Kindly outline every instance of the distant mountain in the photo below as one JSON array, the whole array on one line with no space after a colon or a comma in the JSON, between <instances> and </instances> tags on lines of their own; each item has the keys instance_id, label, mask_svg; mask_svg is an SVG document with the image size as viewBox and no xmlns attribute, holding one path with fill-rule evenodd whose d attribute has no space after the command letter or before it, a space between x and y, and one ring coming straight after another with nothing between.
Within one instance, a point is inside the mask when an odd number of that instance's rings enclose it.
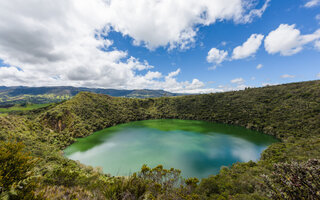
<instances>
[{"instance_id":1,"label":"distant mountain","mask_svg":"<svg viewBox=\"0 0 320 200\"><path fill-rule=\"evenodd\" d=\"M99 94L104 94L116 97L142 98L148 98L168 96L180 96L185 94L172 93L162 90L150 90L146 89L142 90L128 90L106 89L96 88L74 87L69 86L49 87L27 87L23 86L11 87L0 86L0 105L7 104L16 104L28 102L33 103L46 103L57 102L69 99L76 95L80 92L91 92Z\"/></svg>"}]
</instances>

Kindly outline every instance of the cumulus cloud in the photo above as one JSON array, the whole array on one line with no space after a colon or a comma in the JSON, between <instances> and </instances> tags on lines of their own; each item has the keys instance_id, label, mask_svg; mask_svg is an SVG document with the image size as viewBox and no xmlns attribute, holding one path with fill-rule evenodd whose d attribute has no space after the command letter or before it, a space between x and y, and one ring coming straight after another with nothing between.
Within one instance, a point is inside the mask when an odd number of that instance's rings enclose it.
<instances>
[{"instance_id":1,"label":"cumulus cloud","mask_svg":"<svg viewBox=\"0 0 320 200\"><path fill-rule=\"evenodd\" d=\"M262 68L264 66L262 64L258 64L256 68L257 70L258 68L258 70Z\"/></svg>"},{"instance_id":2,"label":"cumulus cloud","mask_svg":"<svg viewBox=\"0 0 320 200\"><path fill-rule=\"evenodd\" d=\"M242 84L246 81L242 78L237 78L232 80L229 82L236 84Z\"/></svg>"},{"instance_id":3,"label":"cumulus cloud","mask_svg":"<svg viewBox=\"0 0 320 200\"><path fill-rule=\"evenodd\" d=\"M249 23L255 17L260 17L267 6L269 0L264 3L263 7L257 8L248 0L179 0L175 1L163 0L139 0L135 1L125 0L58 0L47 2L36 0L21 1L16 0L0 1L0 58L7 65L0 68L0 77L2 85L27 85L31 86L54 85L65 85L108 88L129 89L138 89L147 87L151 89L164 89L174 92L213 92L218 90L205 88L205 84L196 78L189 81L178 81L178 76L180 69L165 75L158 71L146 61L130 56L129 52L117 50L113 45L113 41L108 38L108 33L113 30L133 38L135 45L143 45L150 49L162 46L172 49L177 48L186 49L194 42L199 25L207 26L221 20L230 20L236 23Z\"/></svg>"},{"instance_id":4,"label":"cumulus cloud","mask_svg":"<svg viewBox=\"0 0 320 200\"><path fill-rule=\"evenodd\" d=\"M252 34L245 43L242 44L242 45L235 48L234 48L232 56L232 59L243 59L254 55L258 50L261 44L264 37L263 35L259 34Z\"/></svg>"},{"instance_id":5,"label":"cumulus cloud","mask_svg":"<svg viewBox=\"0 0 320 200\"><path fill-rule=\"evenodd\" d=\"M223 50L220 50L216 48L212 48L208 53L207 58L207 62L212 63L219 64L223 62L227 57L228 56L228 52Z\"/></svg>"},{"instance_id":6,"label":"cumulus cloud","mask_svg":"<svg viewBox=\"0 0 320 200\"><path fill-rule=\"evenodd\" d=\"M0 58L6 63L6 67L0 67L0 77L2 85L27 85L31 86L52 85L65 85L127 89L142 88L148 87L152 89L165 89L177 92L186 90L196 92L204 86L198 79L184 82L178 82L175 77L179 72L170 73L167 77L156 71L150 71L153 67L146 61L141 61L136 58L128 56L128 52L109 49L113 42L107 38L110 27L108 27L108 5L99 0L86 1L68 0L57 0L50 3L37 0L21 1L20 0L0 1ZM137 75L136 71L142 71L142 75Z\"/></svg>"},{"instance_id":7,"label":"cumulus cloud","mask_svg":"<svg viewBox=\"0 0 320 200\"><path fill-rule=\"evenodd\" d=\"M261 45L264 36L260 34L252 34L243 44L234 48L232 55L229 59L228 56L228 52L223 50L220 50L216 48L212 48L208 53L207 60L210 63L220 64L224 61L228 59L229 61L234 60L243 59L254 55L258 50ZM216 68L216 66L213 66L209 68L211 70Z\"/></svg>"},{"instance_id":8,"label":"cumulus cloud","mask_svg":"<svg viewBox=\"0 0 320 200\"><path fill-rule=\"evenodd\" d=\"M162 74L161 73L157 71L153 72L154 71L148 71L146 75L145 76L145 77L147 80L158 79L162 77Z\"/></svg>"},{"instance_id":9,"label":"cumulus cloud","mask_svg":"<svg viewBox=\"0 0 320 200\"><path fill-rule=\"evenodd\" d=\"M274 54L279 53L284 56L289 56L297 53L301 51L305 45L314 41L320 38L320 29L311 34L301 35L300 30L296 29L295 25L281 24L277 29L269 33L269 34L265 39L264 43L266 51L270 54Z\"/></svg>"},{"instance_id":10,"label":"cumulus cloud","mask_svg":"<svg viewBox=\"0 0 320 200\"><path fill-rule=\"evenodd\" d=\"M295 76L293 75L285 74L280 77L285 79L288 78L295 78Z\"/></svg>"},{"instance_id":11,"label":"cumulus cloud","mask_svg":"<svg viewBox=\"0 0 320 200\"><path fill-rule=\"evenodd\" d=\"M304 6L308 8L314 7L319 5L320 4L320 0L309 0Z\"/></svg>"},{"instance_id":12,"label":"cumulus cloud","mask_svg":"<svg viewBox=\"0 0 320 200\"><path fill-rule=\"evenodd\" d=\"M173 1L169 0L138 0L134 1L130 0L108 0L108 6L107 10L108 16L108 21L113 28L124 35L128 35L134 39L134 45L143 45L150 49L156 48L160 46L169 46L169 49L177 48L188 49L195 40L199 25L207 26L216 22L216 21L231 20L237 23L250 23L254 17L260 17L266 9L270 0L266 0L263 6L258 9L254 8L255 4L250 0L177 0Z\"/></svg>"}]
</instances>

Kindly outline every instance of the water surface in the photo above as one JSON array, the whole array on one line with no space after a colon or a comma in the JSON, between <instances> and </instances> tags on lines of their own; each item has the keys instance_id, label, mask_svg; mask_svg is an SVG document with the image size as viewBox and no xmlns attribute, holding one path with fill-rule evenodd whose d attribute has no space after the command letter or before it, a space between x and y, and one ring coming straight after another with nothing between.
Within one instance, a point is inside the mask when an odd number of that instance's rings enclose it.
<instances>
[{"instance_id":1,"label":"water surface","mask_svg":"<svg viewBox=\"0 0 320 200\"><path fill-rule=\"evenodd\" d=\"M78 139L77 142L65 149L65 154L68 158L79 161L84 164L103 167L103 171L112 175L119 176L125 176L133 173L139 171L142 165L146 164L151 167L161 164L166 168L176 168L182 170L183 177L196 177L201 178L206 177L211 174L217 174L222 166L229 166L236 162L246 162L251 160L255 161L259 159L262 151L269 145L278 141L273 137L240 127L199 121L181 120L148 120L128 123L119 125L99 131L85 138Z\"/></svg>"}]
</instances>

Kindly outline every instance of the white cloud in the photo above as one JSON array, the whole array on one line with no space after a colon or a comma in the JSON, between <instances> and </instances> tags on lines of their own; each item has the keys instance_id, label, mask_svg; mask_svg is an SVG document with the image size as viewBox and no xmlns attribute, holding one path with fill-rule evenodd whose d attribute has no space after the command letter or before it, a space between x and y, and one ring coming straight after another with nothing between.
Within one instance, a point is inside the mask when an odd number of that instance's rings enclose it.
<instances>
[{"instance_id":1,"label":"white cloud","mask_svg":"<svg viewBox=\"0 0 320 200\"><path fill-rule=\"evenodd\" d=\"M108 33L112 30L118 31L133 38L136 45L143 45L151 49L161 46L184 49L189 47L195 40L198 25L209 25L221 20L230 20L236 23L250 23L254 17L261 17L269 1L267 0L262 8L257 9L247 0L178 0L174 1L166 0L93 0L89 1L81 0L58 0L47 2L36 0L21 1L16 0L0 1L0 59L7 63L8 67L0 67L0 76L1 84L9 86L16 85L41 86L65 85L125 89L139 89L143 88L156 89L164 89L174 92L208 92L221 91L221 89L215 89L205 88L204 83L197 79L186 81L178 81L179 70L163 75L146 61L130 56L129 52L117 50L113 45L113 41L108 38Z\"/></svg>"},{"instance_id":2,"label":"white cloud","mask_svg":"<svg viewBox=\"0 0 320 200\"><path fill-rule=\"evenodd\" d=\"M242 45L235 48L234 48L233 52L232 59L243 59L254 55L258 50L261 44L264 37L263 35L259 34L252 34L245 43L242 44Z\"/></svg>"},{"instance_id":3,"label":"white cloud","mask_svg":"<svg viewBox=\"0 0 320 200\"><path fill-rule=\"evenodd\" d=\"M145 76L145 77L147 80L158 79L162 77L162 74L160 72L156 71L157 72L149 71L148 71L146 75Z\"/></svg>"},{"instance_id":4,"label":"white cloud","mask_svg":"<svg viewBox=\"0 0 320 200\"><path fill-rule=\"evenodd\" d=\"M314 7L319 5L320 4L320 0L309 0L304 6L308 8Z\"/></svg>"},{"instance_id":5,"label":"white cloud","mask_svg":"<svg viewBox=\"0 0 320 200\"><path fill-rule=\"evenodd\" d=\"M234 48L232 56L229 60L233 60L242 59L252 56L256 53L261 45L264 36L260 34L253 34L240 46L236 46L238 47ZM223 61L227 60L228 52L223 50L220 50L216 48L212 48L208 53L207 60L210 63L221 64ZM209 70L213 70L216 69L216 65L208 68Z\"/></svg>"},{"instance_id":6,"label":"white cloud","mask_svg":"<svg viewBox=\"0 0 320 200\"><path fill-rule=\"evenodd\" d=\"M231 91L240 90L244 90L246 88L251 87L244 84L235 84L237 85L231 84L233 85L219 85L218 88L222 91Z\"/></svg>"},{"instance_id":7,"label":"white cloud","mask_svg":"<svg viewBox=\"0 0 320 200\"><path fill-rule=\"evenodd\" d=\"M17 85L40 86L66 85L126 89L139 89L147 87L151 89L164 89L176 92L186 91L191 92L204 91L204 84L196 78L191 81L179 82L176 76L180 73L180 69L165 76L157 71L151 71L154 67L143 61L129 56L127 52L109 48L114 42L107 39L109 30L109 7L104 1L98 0L87 1L79 0L58 0L47 3L39 0L20 1L16 0L0 1L0 58L6 63L6 67L0 67L0 76L1 84L9 86Z\"/></svg>"},{"instance_id":8,"label":"white cloud","mask_svg":"<svg viewBox=\"0 0 320 200\"><path fill-rule=\"evenodd\" d=\"M318 73L317 76L317 78L320 78L320 73Z\"/></svg>"},{"instance_id":9,"label":"white cloud","mask_svg":"<svg viewBox=\"0 0 320 200\"><path fill-rule=\"evenodd\" d=\"M295 76L293 75L285 74L280 77L282 78L295 78Z\"/></svg>"},{"instance_id":10,"label":"white cloud","mask_svg":"<svg viewBox=\"0 0 320 200\"><path fill-rule=\"evenodd\" d=\"M217 21L227 20L231 20L237 23L250 23L254 17L261 17L263 13L266 9L270 0L266 0L263 6L259 9L254 9L254 3L250 0L173 0L138 0L134 1L130 0L108 0L108 6L107 10L109 23L116 31L120 32L124 35L128 35L134 39L134 44L139 45L143 45L150 49L169 45L169 49L177 48L186 49L194 42L198 30L197 26L202 25L206 26L213 24Z\"/></svg>"},{"instance_id":11,"label":"white cloud","mask_svg":"<svg viewBox=\"0 0 320 200\"><path fill-rule=\"evenodd\" d=\"M236 84L242 84L246 81L242 78L237 78L232 80L229 82Z\"/></svg>"},{"instance_id":12,"label":"white cloud","mask_svg":"<svg viewBox=\"0 0 320 200\"><path fill-rule=\"evenodd\" d=\"M212 48L208 53L207 57L207 61L210 63L220 64L221 63L225 60L228 55L228 52L223 50L220 50L216 48Z\"/></svg>"},{"instance_id":13,"label":"white cloud","mask_svg":"<svg viewBox=\"0 0 320 200\"><path fill-rule=\"evenodd\" d=\"M297 53L301 51L305 45L314 41L320 38L320 29L319 29L312 34L302 35L301 36L300 30L296 29L295 25L281 24L277 29L269 33L270 34L266 37L264 42L266 51L270 54L280 53L281 55L285 56L289 56Z\"/></svg>"},{"instance_id":14,"label":"white cloud","mask_svg":"<svg viewBox=\"0 0 320 200\"><path fill-rule=\"evenodd\" d=\"M258 64L256 68L256 69L260 69L264 66L262 64Z\"/></svg>"},{"instance_id":15,"label":"white cloud","mask_svg":"<svg viewBox=\"0 0 320 200\"><path fill-rule=\"evenodd\" d=\"M259 9L254 9L249 12L249 14L245 15L242 20L242 22L247 23L252 22L253 18L256 17L261 17L269 5L269 2L270 4L271 0L266 0L263 6ZM247 1L246 3L249 5L254 5L251 3L255 1Z\"/></svg>"}]
</instances>

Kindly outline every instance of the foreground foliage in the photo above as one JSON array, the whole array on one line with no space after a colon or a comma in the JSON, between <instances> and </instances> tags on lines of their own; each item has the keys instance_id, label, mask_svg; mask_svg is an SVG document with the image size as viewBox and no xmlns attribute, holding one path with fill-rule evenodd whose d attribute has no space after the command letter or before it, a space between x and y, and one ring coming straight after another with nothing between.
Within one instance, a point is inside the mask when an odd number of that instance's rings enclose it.
<instances>
[{"instance_id":1,"label":"foreground foliage","mask_svg":"<svg viewBox=\"0 0 320 200\"><path fill-rule=\"evenodd\" d=\"M320 161L315 159L310 159L309 161L302 163L296 163L298 162L275 164L275 171L269 176L265 176L267 188L270 189L270 196L274 199L290 199L294 200L298 197L301 199L320 199Z\"/></svg>"},{"instance_id":2,"label":"foreground foliage","mask_svg":"<svg viewBox=\"0 0 320 200\"><path fill-rule=\"evenodd\" d=\"M25 176L38 177L29 183L32 187L33 194L38 198L57 199L277 199L319 199L319 180L320 136L320 81L313 81L260 88L248 89L243 91L178 97L168 97L144 99L117 98L104 95L83 92L72 99L62 103L16 115L0 116L0 141L17 141L19 146L21 141L26 146L18 151L24 152L28 151L32 157L27 159L26 163L32 163L27 171L22 170L23 177L13 178L12 184L1 190L1 195L7 195L9 188L26 179ZM166 118L200 120L238 125L263 132L278 137L282 142L273 144L262 153L260 162L236 163L229 167L223 167L218 175L213 175L200 181L196 179L182 179L179 170L171 169L167 170L159 166L153 169L143 166L141 172L125 177L115 177L102 173L101 169L83 165L64 157L62 151L67 146L74 142L76 138L88 136L95 131L121 123L139 120ZM1 152L7 152L10 144L2 143ZM15 155L17 151L12 150L10 155ZM0 179L2 185L4 180Z\"/></svg>"},{"instance_id":3,"label":"foreground foliage","mask_svg":"<svg viewBox=\"0 0 320 200\"><path fill-rule=\"evenodd\" d=\"M33 176L33 169L37 160L31 157L29 153L23 152L24 145L20 142L6 142L0 141L0 199L35 199L35 191L36 183Z\"/></svg>"}]
</instances>

